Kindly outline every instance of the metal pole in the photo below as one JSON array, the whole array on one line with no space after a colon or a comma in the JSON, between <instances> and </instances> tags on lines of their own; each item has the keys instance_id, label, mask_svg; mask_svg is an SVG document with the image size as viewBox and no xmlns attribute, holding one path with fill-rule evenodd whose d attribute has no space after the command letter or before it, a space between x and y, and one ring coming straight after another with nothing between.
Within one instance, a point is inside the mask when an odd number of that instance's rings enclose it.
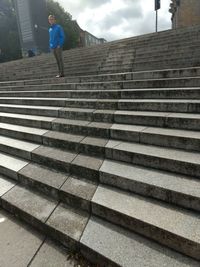
<instances>
[{"instance_id":1,"label":"metal pole","mask_svg":"<svg viewBox=\"0 0 200 267\"><path fill-rule=\"evenodd\" d=\"M158 10L156 10L156 33L158 30Z\"/></svg>"}]
</instances>

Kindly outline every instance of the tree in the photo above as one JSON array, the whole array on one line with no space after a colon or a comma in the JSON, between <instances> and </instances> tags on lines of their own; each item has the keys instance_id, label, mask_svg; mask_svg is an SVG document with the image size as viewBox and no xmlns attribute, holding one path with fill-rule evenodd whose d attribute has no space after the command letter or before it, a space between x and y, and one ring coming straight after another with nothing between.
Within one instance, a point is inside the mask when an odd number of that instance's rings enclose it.
<instances>
[{"instance_id":1,"label":"tree","mask_svg":"<svg viewBox=\"0 0 200 267\"><path fill-rule=\"evenodd\" d=\"M21 58L21 51L19 37L18 33L17 22L14 7L12 0L0 0L0 62L2 62Z\"/></svg>"},{"instance_id":2,"label":"tree","mask_svg":"<svg viewBox=\"0 0 200 267\"><path fill-rule=\"evenodd\" d=\"M73 23L71 14L64 10L65 9L61 7L59 3L52 0L47 0L47 10L48 14L56 15L55 16L58 23L58 24L62 25L63 28L66 36L66 41L64 45L64 49L68 49L72 48L77 47L79 39L79 34L76 28Z\"/></svg>"}]
</instances>

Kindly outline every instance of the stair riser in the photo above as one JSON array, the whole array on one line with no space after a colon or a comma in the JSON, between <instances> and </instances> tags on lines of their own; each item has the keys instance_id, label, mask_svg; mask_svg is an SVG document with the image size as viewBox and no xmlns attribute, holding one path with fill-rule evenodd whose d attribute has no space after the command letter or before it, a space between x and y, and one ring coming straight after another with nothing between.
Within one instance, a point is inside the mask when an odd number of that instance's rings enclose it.
<instances>
[{"instance_id":1,"label":"stair riser","mask_svg":"<svg viewBox=\"0 0 200 267\"><path fill-rule=\"evenodd\" d=\"M114 117L114 123L127 124L142 125L159 127L172 128L190 130L200 130L200 119L177 118L175 117L164 117L158 116L159 117L153 116L147 116L127 115L115 114Z\"/></svg>"},{"instance_id":2,"label":"stair riser","mask_svg":"<svg viewBox=\"0 0 200 267\"><path fill-rule=\"evenodd\" d=\"M17 181L18 179L17 173L14 171L2 166L0 166L0 173L8 177L12 178L12 179ZM0 200L1 202L1 198Z\"/></svg>"},{"instance_id":3,"label":"stair riser","mask_svg":"<svg viewBox=\"0 0 200 267\"><path fill-rule=\"evenodd\" d=\"M56 90L53 91L51 88L52 91L51 92L47 91L39 92L38 91L34 92L27 92L29 91L23 92L17 92L6 93L0 92L0 97L31 97L38 98L42 97L49 98L81 98L85 99L89 98L93 99L97 98L98 99L119 99L121 94L121 92L117 90L113 91L82 91L84 90L78 91L69 91L67 92L66 90L61 92L61 91L56 92Z\"/></svg>"},{"instance_id":4,"label":"stair riser","mask_svg":"<svg viewBox=\"0 0 200 267\"><path fill-rule=\"evenodd\" d=\"M78 91L70 92L72 91L66 92L58 92L54 91L50 92L26 92L4 93L0 93L0 97L31 97L38 98L42 97L49 98L79 98L79 102L81 98L86 99L197 99L195 100L200 99L200 90L167 90L157 91L155 90L153 91L149 89L148 91L124 91L126 90L121 91L115 90L117 91Z\"/></svg>"},{"instance_id":5,"label":"stair riser","mask_svg":"<svg viewBox=\"0 0 200 267\"><path fill-rule=\"evenodd\" d=\"M104 257L100 254L84 245L82 245L81 248L81 252L84 257L89 260L93 263L100 267L121 267L121 266L108 259Z\"/></svg>"},{"instance_id":6,"label":"stair riser","mask_svg":"<svg viewBox=\"0 0 200 267\"><path fill-rule=\"evenodd\" d=\"M183 137L169 136L171 135L165 136L157 134L143 133L141 133L140 136L140 143L144 144L155 145L165 147L175 148L179 149L190 150L199 152L200 150L200 139L190 138Z\"/></svg>"},{"instance_id":7,"label":"stair riser","mask_svg":"<svg viewBox=\"0 0 200 267\"><path fill-rule=\"evenodd\" d=\"M85 126L69 125L60 124L60 123L53 122L52 125L52 129L56 131L64 132L68 133L79 134L87 136L93 136L105 138L109 138L110 136L110 129L104 129L96 127Z\"/></svg>"},{"instance_id":8,"label":"stair riser","mask_svg":"<svg viewBox=\"0 0 200 267\"><path fill-rule=\"evenodd\" d=\"M188 113L200 113L200 104L186 103L166 103L162 102L158 103L152 102L140 102L136 103L134 102L132 103L119 101L118 104L118 108L121 110L140 111L148 111L165 112L169 112Z\"/></svg>"},{"instance_id":9,"label":"stair riser","mask_svg":"<svg viewBox=\"0 0 200 267\"><path fill-rule=\"evenodd\" d=\"M66 101L65 104L66 107L79 108L97 109L101 109L116 110L118 106L118 101L110 101L110 103L108 99L108 101L100 101L96 100L92 101L79 101L79 103L76 99L76 101L70 100L71 101Z\"/></svg>"},{"instance_id":10,"label":"stair riser","mask_svg":"<svg viewBox=\"0 0 200 267\"><path fill-rule=\"evenodd\" d=\"M189 79L183 79L165 80L156 80L150 81L152 80L144 81L131 81L123 82L123 89L127 89L142 88L169 88L192 87L199 87L200 85L200 79L195 78L195 79L190 78L192 79L187 78Z\"/></svg>"},{"instance_id":11,"label":"stair riser","mask_svg":"<svg viewBox=\"0 0 200 267\"><path fill-rule=\"evenodd\" d=\"M0 99L0 104L6 104L23 105L27 105L44 106L51 106L64 107L65 105L65 101L60 99L60 100L48 100L30 99L19 99L15 98L17 99Z\"/></svg>"},{"instance_id":12,"label":"stair riser","mask_svg":"<svg viewBox=\"0 0 200 267\"><path fill-rule=\"evenodd\" d=\"M154 90L154 91L149 89L149 92L148 90L146 91L137 92L131 91L121 91L122 99L197 99L195 100L200 99L200 90L183 90L185 89L179 90L164 90L158 91Z\"/></svg>"}]
</instances>

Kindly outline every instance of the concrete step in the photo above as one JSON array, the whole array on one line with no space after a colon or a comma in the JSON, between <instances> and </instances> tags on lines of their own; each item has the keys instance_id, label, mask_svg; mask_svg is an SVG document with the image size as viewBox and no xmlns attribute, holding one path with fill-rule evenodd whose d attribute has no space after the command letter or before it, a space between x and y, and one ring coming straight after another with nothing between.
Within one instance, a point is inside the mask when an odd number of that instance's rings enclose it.
<instances>
[{"instance_id":1,"label":"concrete step","mask_svg":"<svg viewBox=\"0 0 200 267\"><path fill-rule=\"evenodd\" d=\"M55 119L56 121L56 117L42 116L37 116L12 113L1 113L0 111L0 122L5 123L17 125L32 127L37 128L49 129L49 131L52 127L52 123Z\"/></svg>"},{"instance_id":2,"label":"concrete step","mask_svg":"<svg viewBox=\"0 0 200 267\"><path fill-rule=\"evenodd\" d=\"M38 134L41 134L37 131L35 136L32 132L26 129L27 130L24 131L29 133L28 134L24 134L22 133L24 132L15 130L16 134L12 129L11 131L5 130L7 136L14 137L14 132L16 137L18 138L30 141L35 142L36 138L38 143L42 141L41 145L42 144L52 147L62 148L61 149L73 151L79 153L83 153L92 156L96 156L103 157L105 153L105 146L108 141L108 139L103 138L91 137L89 136L66 133L51 131L45 132L47 133L42 136Z\"/></svg>"},{"instance_id":3,"label":"concrete step","mask_svg":"<svg viewBox=\"0 0 200 267\"><path fill-rule=\"evenodd\" d=\"M188 150L200 151L200 137L198 131L194 131L171 129L167 129L159 127L148 127L145 125L140 126L136 125L115 124L100 122L95 122L80 120L73 120L67 119L46 117L38 116L9 114L5 113L0 113L0 133L6 133L6 126L8 128L8 134L12 134L9 130L11 130L19 132L20 130L24 133L28 134L30 139L34 133L32 130L36 128L42 129L43 131L48 130L52 130L57 132L61 132L87 136L102 137L100 138L114 139L132 142L137 142L167 147L178 148ZM39 133L39 135L44 133L37 132ZM36 140L33 136L33 141ZM17 127L14 125L20 125ZM30 128L23 128L28 127Z\"/></svg>"},{"instance_id":4,"label":"concrete step","mask_svg":"<svg viewBox=\"0 0 200 267\"><path fill-rule=\"evenodd\" d=\"M146 239L133 232L130 232L96 217L92 216L88 223L81 239L82 244L85 246L85 250L81 249L82 253L88 258L97 264L100 262L105 266L109 266L108 261L103 260L103 256L104 257L117 264L117 266L122 266L127 267L134 266L136 267L145 266L164 267L165 263L168 266L178 266L182 267L191 266L197 266L199 265L198 261L195 261L182 255L183 254L176 253L169 249ZM100 256L95 255L91 253L91 249L98 252Z\"/></svg>"},{"instance_id":5,"label":"concrete step","mask_svg":"<svg viewBox=\"0 0 200 267\"><path fill-rule=\"evenodd\" d=\"M54 98L52 97L61 98L83 98L94 99L92 98L101 99L153 99L182 99L200 99L200 88L179 88L173 89L175 88L159 89L130 89L116 90L118 89L112 90L113 89L108 90L104 89L105 90L94 90L96 89L90 90L58 90L42 90L42 87L40 91L16 91L12 92L2 91L0 93L0 97L23 97L44 98L42 97L49 98Z\"/></svg>"},{"instance_id":6,"label":"concrete step","mask_svg":"<svg viewBox=\"0 0 200 267\"><path fill-rule=\"evenodd\" d=\"M132 193L129 194L119 190L115 190L107 186L99 185L92 200L95 204L92 204L92 212L96 215L116 224L118 224L154 240L161 244L165 245L193 258L200 260L200 217L198 213L184 210L180 208L171 207L170 205L159 202L159 201L147 199L141 196L136 195Z\"/></svg>"},{"instance_id":7,"label":"concrete step","mask_svg":"<svg viewBox=\"0 0 200 267\"><path fill-rule=\"evenodd\" d=\"M184 208L193 210L200 211L200 180L189 176L180 175L176 174L139 166L133 164L129 164L118 161L109 160L105 159L100 169L100 183L121 189L127 191L132 192L144 196L153 198L177 205Z\"/></svg>"},{"instance_id":8,"label":"concrete step","mask_svg":"<svg viewBox=\"0 0 200 267\"><path fill-rule=\"evenodd\" d=\"M59 116L68 119L74 119L92 121L99 122L114 123L134 125L142 125L167 128L172 128L190 130L199 130L200 126L199 122L200 118L199 114L194 114L162 112L150 112L119 110L104 110L86 109L68 108L64 108L59 111ZM1 105L0 108L1 111Z\"/></svg>"},{"instance_id":9,"label":"concrete step","mask_svg":"<svg viewBox=\"0 0 200 267\"><path fill-rule=\"evenodd\" d=\"M195 100L171 99L145 99L141 100L119 100L118 105L118 109L123 110L145 111L162 112L191 113L199 113L199 100ZM109 106L108 104L107 102L107 106Z\"/></svg>"},{"instance_id":10,"label":"concrete step","mask_svg":"<svg viewBox=\"0 0 200 267\"><path fill-rule=\"evenodd\" d=\"M128 163L131 163L146 167L155 168L153 169L163 170L167 171L200 178L199 174L200 162L200 154L196 152L183 151L179 149L165 148L151 145L147 145L129 142L115 141L110 140L106 145L105 152L107 160L108 159L120 161Z\"/></svg>"},{"instance_id":11,"label":"concrete step","mask_svg":"<svg viewBox=\"0 0 200 267\"><path fill-rule=\"evenodd\" d=\"M200 184L199 180L180 175L176 175L123 163L109 160L105 160L104 164L102 159L69 152L65 152L58 149L41 146L11 138L1 136L0 139L1 142L0 151L8 153L12 156L2 154L1 157L7 157L6 166L2 160L1 170L3 167L4 174L8 175L14 172L13 167L13 160L17 161L15 156L25 159L25 163L15 176L20 182L35 188L53 197L58 199L60 195L58 188L54 186L59 177L55 179L51 177L57 177L57 173L54 169L66 173L65 177L72 175L78 175L78 177L86 178L87 182L83 180L77 181L73 177L69 179L76 182L75 185L80 186L79 184L84 183L94 188L96 182L100 182L143 195L163 200L189 209L200 210L200 197L199 199ZM47 167L51 166L51 170L44 167L40 167L40 165L28 164L28 160L40 164L46 165ZM89 209L89 203L83 203L79 200L74 203L82 203L82 207ZM10 160L12 162L12 166L7 165ZM74 188L71 184L67 183L68 186ZM61 184L65 182L61 178ZM67 199L61 199L66 203ZM98 171L100 171L100 179ZM74 190L74 194L78 190ZM62 178L64 176L60 174ZM87 181L92 181L92 183Z\"/></svg>"},{"instance_id":12,"label":"concrete step","mask_svg":"<svg viewBox=\"0 0 200 267\"><path fill-rule=\"evenodd\" d=\"M0 136L0 142L1 140L0 148L0 152L9 154L12 157L19 157L26 161L31 161L49 167L50 165L53 169L64 172L90 180L95 183L99 181L99 170L103 162L103 157L94 157L80 153L64 150L59 149L38 144L28 141L23 141L18 139L5 136ZM3 164L2 167L3 169L7 169ZM9 176L9 171L7 175Z\"/></svg>"},{"instance_id":13,"label":"concrete step","mask_svg":"<svg viewBox=\"0 0 200 267\"><path fill-rule=\"evenodd\" d=\"M91 98L106 99L116 99L120 98L121 94L121 91L117 90L102 90L104 91L96 90L47 90L43 90L39 91L22 91L8 92L4 91L0 92L0 97L28 97L39 98L41 97L50 98L54 97L59 98L85 98L87 97L93 99ZM194 98L199 93L196 91L190 94L190 95L194 94Z\"/></svg>"},{"instance_id":14,"label":"concrete step","mask_svg":"<svg viewBox=\"0 0 200 267\"><path fill-rule=\"evenodd\" d=\"M151 238L153 238L148 234L154 232L153 239L183 253L199 260L198 229L198 222L200 219L196 214L175 208L153 201L147 200L141 197L136 196L132 194L131 195L118 190L114 190L104 186L99 186L92 200L92 212L97 215L115 223L120 224L125 227ZM15 206L14 212L19 212L23 214L24 208L27 215L27 204L23 207L28 197L29 208L37 201L38 195L31 194L30 190L25 192L23 188L17 186L2 197L2 204L4 208L13 211L13 204ZM54 175L59 178L59 174L50 175L48 169L45 176L45 169L43 172L43 176L36 175L39 167L33 166L29 166L27 171L25 167L20 175L19 173L19 180L25 182L27 173L32 178L37 178L37 179L41 188L40 180L44 177L48 177L47 183L54 183L54 187L60 188L66 178L61 175L60 179L53 179ZM141 208L143 210L150 209L154 211L150 214L138 213ZM165 218L176 216L176 220L172 220L170 226ZM44 228L41 224L41 217L39 222L35 220L34 226ZM112 200L112 210L108 206L108 197L109 199L109 204ZM171 237L166 240L165 236L166 234ZM182 241L182 245L180 249L179 242ZM42 199L47 199L43 195ZM22 202L23 204L16 208ZM35 209L35 213L39 215ZM176 222L176 226L172 222ZM144 224L146 226L144 232ZM194 231L197 235L193 235ZM177 220L180 222L177 224Z\"/></svg>"},{"instance_id":15,"label":"concrete step","mask_svg":"<svg viewBox=\"0 0 200 267\"><path fill-rule=\"evenodd\" d=\"M156 60L165 60L176 59L178 63L178 60L187 58L192 57L198 57L200 53L200 52L199 48L194 51L192 51L190 50L194 47L185 47L184 49L180 49L180 51L176 52L178 51L174 52L173 50L169 49L165 51L161 52L157 52L146 54L148 53L144 54L140 53L139 55L135 55L134 62L138 62L136 63L142 62L145 60L153 61Z\"/></svg>"},{"instance_id":16,"label":"concrete step","mask_svg":"<svg viewBox=\"0 0 200 267\"><path fill-rule=\"evenodd\" d=\"M83 135L76 135L65 133L40 129L36 129L29 127L17 126L9 124L2 124L0 133L9 137L35 142L38 144L43 144L51 147L55 147L76 152L77 153L83 153L91 156L93 155L102 157L106 156L107 159L120 160L126 162L132 162L140 165L183 174L199 177L199 163L199 153L186 151L178 149L166 148L151 145L147 145L129 142L124 142L120 140L110 140L103 138L91 137ZM161 137L159 142L164 142Z\"/></svg>"},{"instance_id":17,"label":"concrete step","mask_svg":"<svg viewBox=\"0 0 200 267\"><path fill-rule=\"evenodd\" d=\"M124 81L123 84L123 89L146 88L171 88L178 87L176 88L187 87L198 87L199 85L199 81L200 81L199 77L186 77L184 78L177 78L159 79L140 80L130 81Z\"/></svg>"},{"instance_id":18,"label":"concrete step","mask_svg":"<svg viewBox=\"0 0 200 267\"><path fill-rule=\"evenodd\" d=\"M131 80L138 79L136 80L145 79L151 79L170 78L187 77L191 77L200 76L200 68L198 67L190 67L190 68L168 69L158 70L142 71L125 73L109 74L95 75L75 76L58 79L50 77L51 78L41 79L30 80L14 81L0 82L0 88L8 90L11 90L13 86L21 86L27 85L48 84L78 82L94 82L123 80ZM49 73L49 77L50 75L52 73Z\"/></svg>"},{"instance_id":19,"label":"concrete step","mask_svg":"<svg viewBox=\"0 0 200 267\"><path fill-rule=\"evenodd\" d=\"M74 267L74 265L83 264L90 266L92 263L87 260L79 253L77 253L76 257L71 258L72 256L70 250L63 246L59 243L55 242L39 232L29 225L19 220L9 213L4 210L0 209L0 215L1 225L0 232L1 238L0 242L1 252L0 262L1 266L26 266L30 265L31 267L42 266L47 266L51 262L52 266L63 266ZM8 251L8 243L10 249Z\"/></svg>"},{"instance_id":20,"label":"concrete step","mask_svg":"<svg viewBox=\"0 0 200 267\"><path fill-rule=\"evenodd\" d=\"M180 254L165 248L164 249L159 245L127 230L122 229L122 228L106 222L93 216L87 221L87 214L73 209L61 203L58 206L56 201L49 200L48 198L19 186L16 186L1 197L1 205L7 210L35 227L45 233L57 240L66 246L71 248L80 247L81 252L95 263L100 263L100 266L122 266L145 266L147 263L154 264L154 266L162 266L163 261L169 265L184 266L198 266L198 262ZM5 179L1 178L1 184L7 182ZM155 256L147 259L145 255L153 255ZM92 233L93 239L93 243L89 232ZM114 240L118 240L117 245ZM130 245L124 246L125 243ZM36 212L40 209L40 213Z\"/></svg>"},{"instance_id":21,"label":"concrete step","mask_svg":"<svg viewBox=\"0 0 200 267\"><path fill-rule=\"evenodd\" d=\"M112 99L88 99L81 98L83 99L71 98L33 98L23 97L25 98L9 97L2 98L0 100L0 104L24 105L43 106L47 106L68 107L75 108L98 109L120 110L143 111L167 112L190 113L199 113L199 106L200 100L175 99L140 99L128 100L124 99L120 100Z\"/></svg>"},{"instance_id":22,"label":"concrete step","mask_svg":"<svg viewBox=\"0 0 200 267\"><path fill-rule=\"evenodd\" d=\"M12 155L5 154L1 152L0 155L1 159L6 159L6 164L2 161L0 172L3 168L3 174L17 181L18 183L43 194L58 201L62 201L70 206L85 210L89 212L91 211L91 200L96 190L98 183L98 170L95 170L98 159L94 159L81 155L72 155L72 153L65 153L61 151L60 155L57 149L52 150L44 147L43 153L49 151L51 155L40 154L41 150L41 146L36 152L32 161L23 160ZM48 168L44 165L32 163L34 159L36 161L38 160L37 155L38 155L42 158L41 162L45 164L45 160L49 160ZM91 160L91 167L87 166L86 160ZM58 157L62 155L66 157L59 161ZM71 164L67 157L71 156ZM52 151L56 153L56 155L52 155ZM53 163L51 168L49 163ZM75 168L80 170L73 171ZM24 151L22 147L20 151ZM64 167L60 168L61 164ZM19 147L19 142L17 140L18 145ZM77 174L79 175L77 179Z\"/></svg>"},{"instance_id":23,"label":"concrete step","mask_svg":"<svg viewBox=\"0 0 200 267\"><path fill-rule=\"evenodd\" d=\"M175 113L156 112L125 111L121 110L123 111L115 111L114 116L114 122L122 124L129 124L153 126L157 127L172 128L190 130L199 130L200 128L199 119L200 121L200 115L198 114Z\"/></svg>"},{"instance_id":24,"label":"concrete step","mask_svg":"<svg viewBox=\"0 0 200 267\"><path fill-rule=\"evenodd\" d=\"M36 106L0 104L0 111L4 115L0 117L2 122L9 122L7 117L11 116L10 123L13 115L9 113L20 114L31 115L35 115L45 117L47 116L52 117L57 117L69 119L82 120L101 122L112 123L142 125L160 127L181 129L190 130L200 130L200 126L199 122L200 118L199 114L176 113L164 112L141 112L143 111L104 110L71 108L50 107L44 106ZM24 117L28 119L27 115ZM24 118L23 116L20 118Z\"/></svg>"},{"instance_id":25,"label":"concrete step","mask_svg":"<svg viewBox=\"0 0 200 267\"><path fill-rule=\"evenodd\" d=\"M2 112L20 114L33 115L46 116L53 117L51 116L58 117L59 111L63 109L61 107L41 106L37 106L19 105L14 105L4 104L0 104L0 111Z\"/></svg>"},{"instance_id":26,"label":"concrete step","mask_svg":"<svg viewBox=\"0 0 200 267\"><path fill-rule=\"evenodd\" d=\"M174 59L175 60L165 60L163 64L163 60L152 62L152 64L150 64L150 61L148 62L145 61L140 63L135 63L133 67L130 71L134 71L149 70L163 68L161 69L170 68L175 68L192 67L199 66L199 60L195 57L191 57L189 58L181 59L178 61Z\"/></svg>"},{"instance_id":27,"label":"concrete step","mask_svg":"<svg viewBox=\"0 0 200 267\"><path fill-rule=\"evenodd\" d=\"M168 205L142 198L132 194L125 193L119 190L115 190L105 186L99 186L96 192L94 187L95 194L92 200L92 212L97 215L110 221L135 231L145 236L152 238L152 236L148 234L154 232L153 239L159 242L196 259L199 260L198 230L198 222L200 218L197 214L176 208L172 208ZM18 180L25 184L31 183L31 186L45 190L57 199L56 192L60 188L61 192L65 187L69 190L69 183L71 184L71 180L67 185L63 185L68 178L64 175L60 175L47 169L42 168L36 165L28 165L23 162L22 169L18 175ZM47 198L36 193L18 186L16 186L2 197L2 206L12 212L16 213L24 219L23 212L27 215L28 207L35 215L36 219L31 217L31 221L35 223L33 225L44 231L43 226L41 223L42 218L38 221L38 213L36 209L38 202L42 202L45 201L48 207ZM150 214L137 212L142 208L142 210L150 209L154 211ZM175 215L176 220L172 220L170 226L165 218L169 218L169 214L171 219ZM112 200L112 210L108 205ZM62 213L64 212L62 204L58 204L60 208L62 205ZM55 190L50 192L49 186ZM34 202L34 210L30 209ZM166 240L166 234L171 237ZM180 249L179 242L182 241L182 245ZM28 200L29 205L25 204ZM177 225L177 219L180 222ZM55 206L56 210L60 209ZM55 175L58 179L54 179ZM143 229L146 224L145 231ZM194 231L197 235L193 235ZM51 200L50 203L55 202Z\"/></svg>"}]
</instances>

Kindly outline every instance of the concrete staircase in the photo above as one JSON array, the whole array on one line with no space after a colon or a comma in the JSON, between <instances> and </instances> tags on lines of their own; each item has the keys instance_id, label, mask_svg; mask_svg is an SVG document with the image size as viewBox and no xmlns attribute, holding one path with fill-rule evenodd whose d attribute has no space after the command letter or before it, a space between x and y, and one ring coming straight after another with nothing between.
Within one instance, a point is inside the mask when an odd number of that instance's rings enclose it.
<instances>
[{"instance_id":1,"label":"concrete staircase","mask_svg":"<svg viewBox=\"0 0 200 267\"><path fill-rule=\"evenodd\" d=\"M158 70L166 68L174 68L191 67L200 65L200 50L199 46L200 38L200 26L192 26L194 27L184 28L172 31L170 30L158 33L149 34L125 39L87 48L73 49L64 52L65 68L65 72L67 76L91 75L112 73L127 72L150 70ZM0 65L0 81L29 79L35 79L54 76L57 71L55 64L55 59L50 55L44 55L39 57L26 59L5 63Z\"/></svg>"},{"instance_id":2,"label":"concrete staircase","mask_svg":"<svg viewBox=\"0 0 200 267\"><path fill-rule=\"evenodd\" d=\"M78 250L92 262L104 266L160 266L200 266L200 88L200 68L196 65L198 49L190 51L199 41L199 27L170 31L117 41L88 49L76 49L65 53L67 77L58 80L50 77L55 70L55 64L51 58L45 56L0 65L0 70L4 70L0 79L10 79L0 83L0 203L1 207L73 250ZM175 46L179 48L172 52Z\"/></svg>"}]
</instances>

